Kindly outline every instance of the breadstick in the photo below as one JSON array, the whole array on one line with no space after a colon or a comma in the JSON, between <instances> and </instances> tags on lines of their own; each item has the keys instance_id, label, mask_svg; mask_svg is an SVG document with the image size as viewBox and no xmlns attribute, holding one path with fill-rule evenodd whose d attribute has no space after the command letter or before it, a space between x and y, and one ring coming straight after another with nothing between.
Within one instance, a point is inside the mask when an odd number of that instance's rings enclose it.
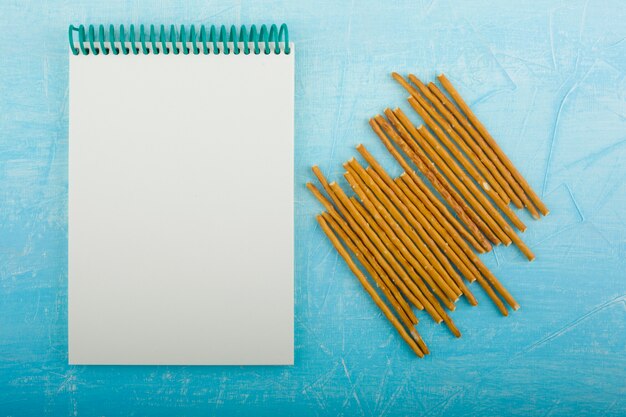
<instances>
[{"instance_id":1,"label":"breadstick","mask_svg":"<svg viewBox=\"0 0 626 417\"><path fill-rule=\"evenodd\" d=\"M465 251L471 250L467 244L457 232L443 219L443 223L434 215L428 209L412 191L408 189L408 185L399 177L392 182L403 194L407 201L407 206L413 210L428 222L429 222L445 244L450 245L454 250L465 265L471 272L470 274L464 274L466 279L473 283L480 273Z\"/></svg>"},{"instance_id":2,"label":"breadstick","mask_svg":"<svg viewBox=\"0 0 626 417\"><path fill-rule=\"evenodd\" d=\"M440 248L466 277L469 281L473 281L475 277L474 273L468 267L464 261L462 261L456 251L456 243L450 239L450 243L445 242L435 227L429 224L424 217L411 203L406 197L403 192L395 183L391 182L393 186L389 187L379 175L373 169L369 168L365 171L385 193L390 198L394 197L393 201L397 206L401 207L410 224L423 232L437 248ZM477 301L458 275L454 273L453 277L457 285L465 295L471 305L477 305ZM468 259L467 262L473 270L475 268ZM465 256L459 248L458 250L461 256L465 258Z\"/></svg>"},{"instance_id":3,"label":"breadstick","mask_svg":"<svg viewBox=\"0 0 626 417\"><path fill-rule=\"evenodd\" d=\"M498 223L494 221L493 217L499 214L486 199L482 193L478 191L473 183L467 176L464 171L454 164L455 171L446 163L451 161L446 161L432 148L431 143L438 146L437 142L427 130L417 129L399 109L397 115L388 108L385 113L402 138L416 153L423 152L426 157L433 161L433 170L439 169L441 177L445 177L457 188L459 198L465 204L473 211L468 211L472 219L486 236L494 243L501 241L507 246L511 241ZM473 187L477 195L472 194L468 187Z\"/></svg>"},{"instance_id":4,"label":"breadstick","mask_svg":"<svg viewBox=\"0 0 626 417\"><path fill-rule=\"evenodd\" d=\"M397 256L399 261L406 269L426 299L424 303L424 308L429 315L434 319L437 324L441 323L445 311L435 297L422 278L417 274L413 268L408 262L393 245L387 236L364 206L357 201L355 197L351 197L350 201L355 210L360 214L366 223L370 225L375 234L381 238L381 239L393 252ZM453 303L451 306L446 305L447 308L454 309ZM450 302L446 298L445 302Z\"/></svg>"},{"instance_id":5,"label":"breadstick","mask_svg":"<svg viewBox=\"0 0 626 417\"><path fill-rule=\"evenodd\" d=\"M406 219L373 180L365 171L356 160L353 159L344 166L365 192L368 197L381 214L389 214L394 222L388 222L392 228L404 243L413 256L418 260L422 262L428 272L433 268L437 273L455 293L458 298L462 292L450 273L458 276L446 258L434 244L433 245L436 250L436 254L427 246L419 235L415 232ZM378 208L378 204L387 211L384 213Z\"/></svg>"},{"instance_id":6,"label":"breadstick","mask_svg":"<svg viewBox=\"0 0 626 417\"><path fill-rule=\"evenodd\" d=\"M327 212L331 219L326 219L326 215L323 214L328 223L332 226L336 224L343 229L343 233L353 242L362 255L360 257L358 251L352 250L358 258L362 258L371 265L376 275L382 279L387 287L398 301L407 315L413 323L417 324L417 319L405 299L403 298L395 284L399 280L395 274L390 277L383 271L377 260L381 255L371 253L352 230L344 219L339 214L332 205L313 184L307 182L307 187L328 211ZM406 292L410 302L414 297L405 286L402 292ZM419 304L419 308L423 309L423 307L416 298L415 301ZM367 264L363 265L367 270ZM372 272L369 273L376 278Z\"/></svg>"},{"instance_id":7,"label":"breadstick","mask_svg":"<svg viewBox=\"0 0 626 417\"><path fill-rule=\"evenodd\" d=\"M381 184L377 183L371 175L364 169L360 165L355 159L350 164L352 174L361 178L363 184L359 184L372 190L374 195L383 205L397 222L405 233L415 242L419 245L420 249L431 263L435 267L439 266L438 271L452 289L458 288L467 298L470 304L474 305L478 304L476 300L452 266L449 261L432 239L424 230L421 225L413 216L410 211L400 200L381 180Z\"/></svg>"},{"instance_id":8,"label":"breadstick","mask_svg":"<svg viewBox=\"0 0 626 417\"><path fill-rule=\"evenodd\" d=\"M350 201L343 191L337 184L333 182L329 185L335 195L349 214L346 218L349 222L354 231L357 227L362 236L362 240L368 242L370 251L377 249L383 256L383 261L382 267L386 265L399 276L404 284L410 289L412 294L418 299L421 306L426 309L428 301L427 297L416 283L419 278L412 268L405 271L400 264L404 259L401 255L394 257L397 254L394 247L382 234L380 237L376 234L358 211L352 201ZM441 321L441 316L437 319ZM389 273L389 269L385 270Z\"/></svg>"},{"instance_id":9,"label":"breadstick","mask_svg":"<svg viewBox=\"0 0 626 417\"><path fill-rule=\"evenodd\" d=\"M535 255L533 253L506 221L500 214L496 209L491 206L490 210L493 210L492 214L495 221L495 225L492 225L492 221L488 221L490 226L498 225L509 240L504 243L508 245L512 241L518 248L527 258L529 261L533 261L535 259ZM423 129L419 131L421 132L423 137L431 134L427 130ZM486 200L483 194L479 194L480 198Z\"/></svg>"},{"instance_id":10,"label":"breadstick","mask_svg":"<svg viewBox=\"0 0 626 417\"><path fill-rule=\"evenodd\" d=\"M370 125L375 132L379 137L387 149L405 171L413 180L410 186L416 188L416 192L418 192L425 197L424 203L434 212L438 213L450 223L463 238L470 242L475 249L481 253L491 250L491 246L487 240L483 238L480 243L474 237L452 214L448 209L433 193L422 181L420 177L412 169L406 161L391 143L382 131L375 119L370 119Z\"/></svg>"},{"instance_id":11,"label":"breadstick","mask_svg":"<svg viewBox=\"0 0 626 417\"><path fill-rule=\"evenodd\" d=\"M421 357L425 356L413 338L422 339L415 329L411 328L412 337L410 336L380 297L376 291L371 285L363 274L353 261L345 249L341 244L322 216L317 216L317 220L323 231L337 251L347 264L350 269L370 296L375 303L391 323L406 343L407 343L417 356Z\"/></svg>"},{"instance_id":12,"label":"breadstick","mask_svg":"<svg viewBox=\"0 0 626 417\"><path fill-rule=\"evenodd\" d=\"M424 304L426 311L434 318L433 313L428 309L430 308L434 310L434 314L438 316L440 320L436 323L443 321L452 333L457 337L461 335L457 327L447 313L442 307L433 294L428 288L423 280L418 275L415 281L429 301ZM354 206L368 223L372 225L372 227L378 235L382 236L384 241L387 238L384 232L377 224L373 217L369 214L363 205L357 202L355 196L350 199L352 201ZM450 306L446 304L449 300L443 300L444 304L449 310L454 310L454 305ZM386 244L392 245L390 241L386 240ZM410 265L406 267L412 269ZM406 264L406 261L402 261Z\"/></svg>"},{"instance_id":13,"label":"breadstick","mask_svg":"<svg viewBox=\"0 0 626 417\"><path fill-rule=\"evenodd\" d=\"M448 227L447 229L454 240L473 263L477 267L480 272L493 286L502 296L513 309L517 310L519 305L497 279L488 268L484 265L480 259L460 236ZM408 175L403 174L395 181L403 190L407 196L412 201L420 208L424 206L419 206L419 200L416 194L408 186L412 181ZM479 273L477 280L481 279L481 278ZM493 301L497 304L496 300Z\"/></svg>"},{"instance_id":14,"label":"breadstick","mask_svg":"<svg viewBox=\"0 0 626 417\"><path fill-rule=\"evenodd\" d=\"M436 108L441 114L448 121L447 126L442 125L451 136L488 180L490 185L493 187L507 204L511 201L519 208L522 208L522 203L510 186L500 173L493 163L487 158L478 146L475 154L473 146L477 147L473 140L452 114L448 111L446 106L440 100L438 95L434 90L430 90L416 77L411 73L408 78L417 86L420 91ZM413 97L421 96L416 89L405 81L401 76L395 73L394 78L399 82L410 92ZM428 106L431 112L431 116L434 118L436 113L432 106Z\"/></svg>"},{"instance_id":15,"label":"breadstick","mask_svg":"<svg viewBox=\"0 0 626 417\"><path fill-rule=\"evenodd\" d=\"M485 192L507 216L516 227L521 231L525 231L526 227L524 224L510 208L507 202L502 199L500 195L481 175L474 166L459 150L438 125L444 126L447 124L432 106L427 103L421 96L408 98L409 104L419 113L422 118L444 145L464 167L471 176L481 187ZM444 149L435 148L444 159L451 158Z\"/></svg>"},{"instance_id":16,"label":"breadstick","mask_svg":"<svg viewBox=\"0 0 626 417\"><path fill-rule=\"evenodd\" d=\"M427 86L443 109L442 112L448 119L453 128L460 134L465 145L471 148L473 154L479 158L502 186L517 208L522 208L529 204L528 208L533 217L538 218L539 214L526 195L498 158L493 159L494 154L481 145L482 139L479 134L460 112L450 99L432 82ZM485 152L490 153L491 157L486 154Z\"/></svg>"},{"instance_id":17,"label":"breadstick","mask_svg":"<svg viewBox=\"0 0 626 417\"><path fill-rule=\"evenodd\" d=\"M442 73L438 77L443 86L460 108L471 123L479 132L479 137L483 140L479 142L493 161L489 151L495 154L497 159L506 167L505 178L512 176L512 181L508 181L515 190L516 183L536 206L544 216L549 215L549 210L522 176L483 125L478 119L447 78Z\"/></svg>"},{"instance_id":18,"label":"breadstick","mask_svg":"<svg viewBox=\"0 0 626 417\"><path fill-rule=\"evenodd\" d=\"M448 283L431 264L429 260L415 248L413 243L410 239L385 208L369 189L366 188L359 178L354 177L350 173L346 173L344 176L365 207L392 242L409 262L412 267L430 283L432 282L437 287L452 301L457 301L461 293L457 286L452 287ZM413 249L415 254L408 250L407 245Z\"/></svg>"},{"instance_id":19,"label":"breadstick","mask_svg":"<svg viewBox=\"0 0 626 417\"><path fill-rule=\"evenodd\" d=\"M375 126L382 129L402 150L414 163L418 168L429 180L433 186L443 197L453 209L468 228L470 232L474 235L485 248L489 247L489 243L481 231L469 216L470 209L464 205L459 204L460 196L455 192L456 198L450 193L451 187L436 170L430 168L424 161L426 159L425 155L417 155L413 150L397 132L380 116L376 116L373 120ZM385 135L381 133L379 136L386 146L393 147ZM495 235L490 237L495 241ZM446 187L441 181L445 181Z\"/></svg>"},{"instance_id":20,"label":"breadstick","mask_svg":"<svg viewBox=\"0 0 626 417\"><path fill-rule=\"evenodd\" d=\"M389 287L390 282L385 275L379 275L374 269L372 265L365 255L359 250L354 241L352 241L327 211L321 214L325 221L329 224L332 229L352 252L370 275L375 283L379 287L395 310L399 317L405 325L409 329L419 322L404 299L398 293L394 294Z\"/></svg>"},{"instance_id":21,"label":"breadstick","mask_svg":"<svg viewBox=\"0 0 626 417\"><path fill-rule=\"evenodd\" d=\"M364 246L371 254L384 271L397 286L404 296L420 310L424 309L423 302L424 298L416 287L409 288L405 282L412 284L412 280L408 277L402 268L396 263L389 264L386 259L385 255L380 252L382 249L369 240L367 235L351 214L349 210L344 206L331 188L318 167L314 167L313 170L318 178L325 188L331 198L335 203L339 212L345 217L344 221L332 206L313 184L307 183L308 188L340 225L347 223L344 229L348 235L362 242ZM396 261L392 257L391 261ZM401 273L399 276L397 270Z\"/></svg>"}]
</instances>

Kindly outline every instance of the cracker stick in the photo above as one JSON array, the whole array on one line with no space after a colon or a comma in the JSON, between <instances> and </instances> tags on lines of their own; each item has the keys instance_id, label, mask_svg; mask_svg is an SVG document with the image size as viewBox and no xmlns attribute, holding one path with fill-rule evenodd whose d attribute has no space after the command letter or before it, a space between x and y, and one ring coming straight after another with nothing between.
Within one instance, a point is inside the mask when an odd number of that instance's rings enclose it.
<instances>
[{"instance_id":1,"label":"cracker stick","mask_svg":"<svg viewBox=\"0 0 626 417\"><path fill-rule=\"evenodd\" d=\"M308 182L307 186L326 209L335 219L340 224L346 224L345 230L348 235L362 242L365 249L369 251L385 273L397 286L404 296L420 310L424 309L423 302L424 298L404 271L397 263L390 264L386 261L386 257L379 250L380 248L370 241L366 233L352 216L350 212L342 203L331 188L318 167L314 166L313 170L316 175L337 207L338 213L332 205L312 184ZM339 213L343 215L346 220L342 219ZM404 283L408 281L409 287ZM391 260L396 261L392 257Z\"/></svg>"},{"instance_id":2,"label":"cracker stick","mask_svg":"<svg viewBox=\"0 0 626 417\"><path fill-rule=\"evenodd\" d=\"M428 282L435 294L443 300L447 298L453 302L458 300L460 292L458 289L452 289L447 283L430 264L428 260L418 252L418 259L407 249L405 245L409 244L410 240L404 233L388 212L369 190L363 187L363 185L348 172L344 176L352 188L359 197L363 205L374 219L374 220L402 255L424 280ZM441 295L438 291L440 290L445 295Z\"/></svg>"},{"instance_id":3,"label":"cracker stick","mask_svg":"<svg viewBox=\"0 0 626 417\"><path fill-rule=\"evenodd\" d=\"M422 118L448 150L455 157L487 195L491 198L502 211L519 230L525 231L526 227L508 205L508 202L503 200L500 195L482 176L477 170L475 166L464 156L438 125L444 126L447 124L432 106L427 103L421 96L408 98L409 104L419 113ZM451 158L444 149L434 148L440 152L440 156L445 159Z\"/></svg>"},{"instance_id":4,"label":"cracker stick","mask_svg":"<svg viewBox=\"0 0 626 417\"><path fill-rule=\"evenodd\" d=\"M489 185L493 187L507 204L511 201L519 208L523 207L521 201L495 166L486 156L478 146L476 154L472 146L477 146L469 135L441 101L435 91L428 88L416 77L410 73L409 78L418 88L425 98L429 100L443 116L447 122L443 127L463 150L489 182ZM397 80L410 92L412 96L417 98L420 94L416 89L405 81L397 73L393 76ZM434 117L435 112L431 104L426 110L431 110L431 116Z\"/></svg>"},{"instance_id":5,"label":"cracker stick","mask_svg":"<svg viewBox=\"0 0 626 417\"><path fill-rule=\"evenodd\" d=\"M448 209L421 180L421 179L391 143L381 129L376 120L370 119L369 123L372 128L379 137L387 149L407 174L413 179L411 187L419 189L420 194L426 198L425 204L434 212L438 213L450 223L463 238L467 240L478 252L483 253L492 249L489 242L483 237L480 243L456 218Z\"/></svg>"},{"instance_id":6,"label":"cracker stick","mask_svg":"<svg viewBox=\"0 0 626 417\"><path fill-rule=\"evenodd\" d=\"M366 170L362 168L356 160L352 160L349 164L352 169L351 173L361 178L363 184L359 184L372 190L374 195L383 205L397 222L401 228L419 247L422 252L445 280L452 289L458 288L464 294L472 305L478 304L475 299L458 274L451 265L448 259L432 239L424 230L421 225L413 216L410 211L400 200L383 182L379 185Z\"/></svg>"},{"instance_id":7,"label":"cracker stick","mask_svg":"<svg viewBox=\"0 0 626 417\"><path fill-rule=\"evenodd\" d=\"M412 228L404 216L365 171L354 158L344 166L366 193L370 199L375 205L382 204L382 206L396 223L389 225L398 231L396 233L405 244L411 253L419 260L422 255L425 260L453 290L457 296L461 295L460 289L450 274L450 272L457 276L456 271L450 266L448 260L434 244L432 246L436 249L436 254L427 246L419 235Z\"/></svg>"},{"instance_id":8,"label":"cracker stick","mask_svg":"<svg viewBox=\"0 0 626 417\"><path fill-rule=\"evenodd\" d=\"M461 109L465 115L480 134L479 137L483 140L479 142L483 147L490 159L494 159L489 153L495 153L497 159L506 167L505 178L509 175L513 177L514 182L508 181L515 190L515 183L524 190L523 191L530 199L544 216L549 215L549 210L522 176L483 125L478 119L447 78L442 73L438 77L443 86Z\"/></svg>"},{"instance_id":9,"label":"cracker stick","mask_svg":"<svg viewBox=\"0 0 626 417\"><path fill-rule=\"evenodd\" d=\"M479 200L486 205L489 204L489 209L486 209L480 205L476 206L477 211L484 216L491 214L491 217L485 217L485 221L488 223L489 227L493 228L507 246L512 242L516 245L521 252L526 256L529 261L533 261L536 257L533 253L495 208L491 205L484 195L477 190L472 182L468 180L468 184L475 189ZM423 138L428 138L427 141L436 141L429 131L423 128L416 130L421 134ZM473 197L471 193L464 191L464 195L471 200ZM460 189L465 190L462 183L458 183ZM457 184L458 179L454 179L453 183ZM454 176L454 174L449 174Z\"/></svg>"},{"instance_id":10,"label":"cracker stick","mask_svg":"<svg viewBox=\"0 0 626 417\"><path fill-rule=\"evenodd\" d=\"M448 224L441 223L437 217L431 213L425 205L408 188L407 184L400 177L392 181L393 185L399 189L403 194L403 196L406 200L406 205L414 212L416 217L422 218L431 225L434 231L432 234L442 240L441 244L450 246L461 260L470 273L464 273L465 278L470 282L474 282L480 273L466 252L466 250L471 250L467 244L457 232Z\"/></svg>"},{"instance_id":11,"label":"cracker stick","mask_svg":"<svg viewBox=\"0 0 626 417\"><path fill-rule=\"evenodd\" d=\"M449 227L446 228L450 235L472 262L480 272L494 287L514 310L518 309L519 305L486 266L482 262L480 258L475 254L464 240L453 230ZM423 205L419 206L420 201L415 192L406 185L412 183L412 180L408 175L402 174L395 182L401 187L409 199L421 209L425 207ZM476 277L480 279L480 274Z\"/></svg>"},{"instance_id":12,"label":"cracker stick","mask_svg":"<svg viewBox=\"0 0 626 417\"><path fill-rule=\"evenodd\" d=\"M389 187L379 175L369 167L366 172L383 192L389 197L393 199L395 205L401 209L411 225L421 232L419 233L424 235L424 240L428 242L445 253L459 270L471 281L475 278L474 273L470 271L466 265L459 257L453 247L457 245L452 240L449 244L444 241L437 230L430 225L419 211L414 207L395 183L391 182L394 187ZM456 283L468 300L471 305L477 305L477 301L458 274L454 273L452 276ZM459 249L461 256L465 256ZM467 260L470 265L471 261ZM424 223L425 227L421 225Z\"/></svg>"},{"instance_id":13,"label":"cracker stick","mask_svg":"<svg viewBox=\"0 0 626 417\"><path fill-rule=\"evenodd\" d=\"M440 176L435 174L435 170L431 170L391 126L387 121L380 116L376 116L375 118L370 120L370 123L385 145L389 149L393 148L395 150L386 135L390 137L414 163L418 168L429 180L433 186L443 197L453 209L465 224L469 230L485 249L490 248L490 244L474 222L470 218L468 212L472 210L462 206L457 202L461 200L460 196L454 197L449 191L453 188L447 183L447 187L442 184L441 180L445 181ZM381 131L381 127L384 132Z\"/></svg>"},{"instance_id":14,"label":"cracker stick","mask_svg":"<svg viewBox=\"0 0 626 417\"><path fill-rule=\"evenodd\" d=\"M317 220L326 235L334 247L347 264L350 269L373 300L404 340L418 357L423 357L424 354L415 342L414 338L421 339L421 338L415 329L411 329L412 336L409 335L378 294L348 254L322 216L317 216Z\"/></svg>"},{"instance_id":15,"label":"cracker stick","mask_svg":"<svg viewBox=\"0 0 626 417\"><path fill-rule=\"evenodd\" d=\"M471 218L489 239L496 244L499 240L508 246L511 242L501 227L493 218L497 212L480 192L476 189L478 195L474 196L467 187L475 185L457 165L456 173L448 166L447 162L453 162L444 160L433 148L430 143L437 144L435 139L430 135L426 140L426 134L431 135L427 131L417 129L400 110L397 114L386 108L385 113L392 124L403 139L416 154L424 153L424 157L432 161L434 171L440 172L441 177L452 183L458 192L459 199L463 201L470 210ZM481 196L483 200L477 201ZM483 202L489 209L485 208Z\"/></svg>"},{"instance_id":16,"label":"cracker stick","mask_svg":"<svg viewBox=\"0 0 626 417\"><path fill-rule=\"evenodd\" d=\"M508 240L503 242L508 245L512 241L522 253L526 256L529 261L533 261L535 258L534 254L510 226L497 210L492 205L490 209L493 215L492 220L489 220L489 226L499 226L501 231L505 234L507 239ZM430 135L430 138L434 139L426 129L419 130L423 137ZM482 194L479 194L480 198L486 201L486 197ZM495 224L491 224L493 220L495 220ZM482 209L478 211L482 213ZM472 182L472 186L474 186Z\"/></svg>"},{"instance_id":17,"label":"cracker stick","mask_svg":"<svg viewBox=\"0 0 626 417\"><path fill-rule=\"evenodd\" d=\"M421 127L416 129L401 111L398 111L398 115L402 122L409 131L413 138L418 138L420 133L424 141L423 148L429 153L435 153L432 157L441 165L447 175L452 175L453 182L464 194L469 201L473 196L472 191L482 206L475 206L478 212L483 216L487 214L491 217L485 217L485 220L492 229L498 232L498 236L507 246L512 240L516 245L528 259L532 261L535 256L519 237L502 216L483 194L478 190L476 186L467 176L464 172L440 146L439 150L443 158L438 158L431 145L436 145L436 140L427 129ZM501 203L499 207L509 211L513 219L517 219L517 216L500 200L498 195L494 193L494 197ZM465 183L471 190L470 192L463 183L456 183L459 181L449 169L445 169L445 163L461 178L465 178ZM425 119L431 120L421 107L418 111ZM418 105L416 101L411 98L410 103ZM439 134L444 134L439 129ZM506 236L500 236L502 232Z\"/></svg>"},{"instance_id":18,"label":"cracker stick","mask_svg":"<svg viewBox=\"0 0 626 417\"><path fill-rule=\"evenodd\" d=\"M343 233L355 244L358 250L362 255L353 250L358 259L364 259L365 263L369 263L374 270L375 274L383 280L385 285L391 292L412 322L416 324L417 319L407 302L402 296L394 283L400 280L394 275L389 278L377 261L378 256L370 252L352 230L347 223L339 214L332 205L313 184L307 182L307 187L328 211L323 215L329 224L334 227L334 223L343 229ZM414 298L414 297L405 286L404 291ZM327 214L332 219L326 219ZM369 273L375 278L374 273ZM369 267L364 263L366 269Z\"/></svg>"},{"instance_id":19,"label":"cracker stick","mask_svg":"<svg viewBox=\"0 0 626 417\"><path fill-rule=\"evenodd\" d=\"M394 294L389 287L390 282L386 275L379 275L365 255L359 249L353 240L351 240L341 227L332 217L327 211L321 214L325 221L329 224L332 229L352 252L370 275L375 283L385 295L387 299L394 308L397 314L407 328L411 328L419 322L404 299L398 293Z\"/></svg>"},{"instance_id":20,"label":"cracker stick","mask_svg":"<svg viewBox=\"0 0 626 417\"><path fill-rule=\"evenodd\" d=\"M426 311L434 318L433 314L439 317L438 323L444 322L449 329L456 337L460 337L461 335L458 329L452 320L436 298L426 285L426 283L417 275L416 282L417 284L428 299L428 303L424 304ZM364 206L357 201L355 197L349 198L353 202L354 206L368 223L372 225L377 234L386 238L385 234L376 223L372 216L368 212ZM454 310L451 306L446 305L447 309ZM388 240L385 244L392 245ZM445 300L444 305L450 300ZM409 264L408 268L412 269Z\"/></svg>"},{"instance_id":21,"label":"cracker stick","mask_svg":"<svg viewBox=\"0 0 626 417\"><path fill-rule=\"evenodd\" d=\"M376 234L358 211L352 201L350 201L343 191L337 184L333 182L329 185L333 192L333 194L341 203L348 214L346 219L354 230L358 229L361 239L369 245L368 249L373 252L375 249L382 254L382 266L391 267L384 270L388 273L393 273L397 274L405 285L418 300L423 309L429 301L426 296L416 282L419 278L412 268L405 271L399 262L404 260L401 255L396 259L395 247L386 238L386 236L380 236ZM437 318L441 321L441 317Z\"/></svg>"},{"instance_id":22,"label":"cracker stick","mask_svg":"<svg viewBox=\"0 0 626 417\"><path fill-rule=\"evenodd\" d=\"M461 136L463 141L480 160L486 165L493 175L503 187L509 197L517 208L522 208L528 205L528 209L534 218L538 218L539 214L536 209L522 189L498 158L493 159L495 154L481 145L482 139L480 135L448 97L433 83L431 82L428 87L438 101L450 123L453 127ZM486 154L491 153L491 157Z\"/></svg>"},{"instance_id":23,"label":"cracker stick","mask_svg":"<svg viewBox=\"0 0 626 417\"><path fill-rule=\"evenodd\" d=\"M394 254L398 256L399 261L406 269L424 296L425 300L423 304L426 311L433 319L438 324L443 321L442 317L446 314L444 310L437 299L433 294L424 281L407 261L402 256L393 245L382 229L378 225L371 215L361 203L354 197L350 197L350 201L355 210L360 214L365 222L370 225L375 234L380 237L384 244L391 249Z\"/></svg>"}]
</instances>

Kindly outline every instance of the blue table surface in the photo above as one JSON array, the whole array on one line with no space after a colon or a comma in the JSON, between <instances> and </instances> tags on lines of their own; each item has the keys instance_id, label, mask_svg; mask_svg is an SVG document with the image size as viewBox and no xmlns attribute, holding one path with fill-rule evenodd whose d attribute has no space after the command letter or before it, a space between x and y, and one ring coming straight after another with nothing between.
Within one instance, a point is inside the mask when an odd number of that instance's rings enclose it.
<instances>
[{"instance_id":1,"label":"blue table surface","mask_svg":"<svg viewBox=\"0 0 626 417\"><path fill-rule=\"evenodd\" d=\"M376 2L290 1L242 2L190 1L1 1L0 10L0 415L64 416L225 415L326 415L611 416L626 415L626 182L626 8L622 1L453 2L449 0ZM296 46L296 181L295 365L291 367L90 367L67 365L67 287L68 23L214 23L218 24L287 23ZM366 124L369 117L392 105L408 110L405 92L388 76L393 70L431 80L440 72L447 73L523 174L548 204L552 213L538 222L521 213L529 227L523 237L538 257L529 264L514 247L501 247L482 257L523 306L521 310L504 319L475 284L480 306L471 309L463 300L452 316L464 334L459 340L420 312L419 328L433 354L423 360L416 359L360 287L316 225L314 215L322 210L303 185L313 178L309 168L316 163L333 179L342 179L342 162L356 155L355 144L364 143L394 174L400 171Z\"/></svg>"}]
</instances>

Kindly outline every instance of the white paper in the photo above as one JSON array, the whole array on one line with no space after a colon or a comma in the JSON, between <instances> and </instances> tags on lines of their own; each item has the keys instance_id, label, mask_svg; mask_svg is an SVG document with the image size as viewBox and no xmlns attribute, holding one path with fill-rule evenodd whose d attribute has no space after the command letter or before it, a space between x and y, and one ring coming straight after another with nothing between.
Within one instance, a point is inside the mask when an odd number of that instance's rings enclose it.
<instances>
[{"instance_id":1,"label":"white paper","mask_svg":"<svg viewBox=\"0 0 626 417\"><path fill-rule=\"evenodd\" d=\"M70 56L69 199L69 363L74 364L293 364L293 142L294 52L289 55L87 55Z\"/></svg>"}]
</instances>

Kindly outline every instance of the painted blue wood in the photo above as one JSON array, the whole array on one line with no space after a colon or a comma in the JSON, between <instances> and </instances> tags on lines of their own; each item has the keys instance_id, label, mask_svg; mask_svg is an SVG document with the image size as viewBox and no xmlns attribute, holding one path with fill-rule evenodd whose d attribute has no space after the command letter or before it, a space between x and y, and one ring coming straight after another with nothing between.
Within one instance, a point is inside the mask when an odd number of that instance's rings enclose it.
<instances>
[{"instance_id":1,"label":"painted blue wood","mask_svg":"<svg viewBox=\"0 0 626 417\"><path fill-rule=\"evenodd\" d=\"M71 415L141 416L148 415L322 415L613 416L626 415L624 397L626 374L626 102L626 9L620 0L597 2L454 2L450 0L377 2L289 1L242 2L190 1L5 1L0 5L0 415L56 416ZM186 23L247 24L285 22L297 46L296 117L296 365L292 367L74 367L67 366L67 131L68 50L66 34L69 23ZM303 186L312 177L308 167L317 162L332 179L342 176L341 162L357 154L353 146L362 142L394 172L399 171L367 126L367 118L391 105L407 110L406 95L390 78L390 71L412 72L429 81L441 70L452 79L527 179L544 198L553 213L537 222L522 214L530 229L523 235L538 257L530 264L511 246L482 257L523 305L520 311L503 319L474 284L481 306L472 309L462 301L453 316L464 335L459 341L420 313L420 330L434 353L425 360L416 360L382 317L315 226L314 215L321 210Z\"/></svg>"}]
</instances>

